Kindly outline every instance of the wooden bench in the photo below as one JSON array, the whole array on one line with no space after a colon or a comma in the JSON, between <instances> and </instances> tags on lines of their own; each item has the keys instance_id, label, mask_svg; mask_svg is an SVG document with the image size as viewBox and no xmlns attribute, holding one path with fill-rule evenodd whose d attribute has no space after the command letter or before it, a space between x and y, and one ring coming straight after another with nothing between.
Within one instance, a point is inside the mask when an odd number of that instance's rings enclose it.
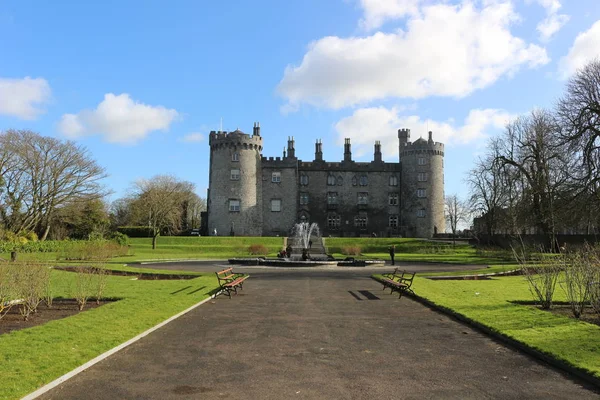
<instances>
[{"instance_id":1,"label":"wooden bench","mask_svg":"<svg viewBox=\"0 0 600 400\"><path fill-rule=\"evenodd\" d=\"M390 295L396 290L399 294L400 299L405 292L409 292L415 294L411 287L413 282L414 276L417 274L405 271L400 271L397 267L392 273L388 273L382 274L383 278L381 282L383 285L383 290L390 288L391 290Z\"/></svg>"},{"instance_id":2,"label":"wooden bench","mask_svg":"<svg viewBox=\"0 0 600 400\"><path fill-rule=\"evenodd\" d=\"M244 281L250 276L234 273L232 268L228 268L218 272L215 272L222 292L227 294L231 299L231 292L237 293L238 288L242 291Z\"/></svg>"}]
</instances>

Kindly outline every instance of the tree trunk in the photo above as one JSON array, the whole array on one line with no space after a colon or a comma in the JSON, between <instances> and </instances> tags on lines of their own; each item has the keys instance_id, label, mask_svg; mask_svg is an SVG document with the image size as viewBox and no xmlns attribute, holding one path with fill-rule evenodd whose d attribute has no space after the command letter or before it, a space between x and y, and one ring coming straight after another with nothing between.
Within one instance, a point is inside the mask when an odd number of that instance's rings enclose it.
<instances>
[{"instance_id":1,"label":"tree trunk","mask_svg":"<svg viewBox=\"0 0 600 400\"><path fill-rule=\"evenodd\" d=\"M17 259L17 251L11 251L10 257L11 261L11 262L15 262Z\"/></svg>"},{"instance_id":2,"label":"tree trunk","mask_svg":"<svg viewBox=\"0 0 600 400\"><path fill-rule=\"evenodd\" d=\"M45 241L48 235L50 227L50 224L47 224L43 234L41 238L40 237L40 241Z\"/></svg>"},{"instance_id":3,"label":"tree trunk","mask_svg":"<svg viewBox=\"0 0 600 400\"><path fill-rule=\"evenodd\" d=\"M152 249L154 250L156 248L157 238L158 234L154 234L152 240Z\"/></svg>"}]
</instances>

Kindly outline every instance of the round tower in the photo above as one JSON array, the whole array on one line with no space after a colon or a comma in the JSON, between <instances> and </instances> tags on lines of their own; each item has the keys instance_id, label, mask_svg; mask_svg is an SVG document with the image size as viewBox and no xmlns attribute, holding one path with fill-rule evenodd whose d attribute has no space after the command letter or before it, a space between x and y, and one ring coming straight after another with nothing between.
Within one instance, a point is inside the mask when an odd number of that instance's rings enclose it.
<instances>
[{"instance_id":1,"label":"round tower","mask_svg":"<svg viewBox=\"0 0 600 400\"><path fill-rule=\"evenodd\" d=\"M401 189L402 205L401 228L406 236L415 237L431 237L437 233L445 232L444 197L444 169L443 165L444 149L444 143L433 142L432 133L430 131L428 141L421 138L414 142L410 142L410 131L403 129L399 131L400 147L400 160L402 171Z\"/></svg>"},{"instance_id":2,"label":"round tower","mask_svg":"<svg viewBox=\"0 0 600 400\"><path fill-rule=\"evenodd\" d=\"M231 132L210 132L209 138L210 152L209 190L207 203L208 209L208 233L213 236L215 229L218 236L262 236L262 190L261 167L262 140L259 124L255 122L252 136L239 130Z\"/></svg>"}]
</instances>

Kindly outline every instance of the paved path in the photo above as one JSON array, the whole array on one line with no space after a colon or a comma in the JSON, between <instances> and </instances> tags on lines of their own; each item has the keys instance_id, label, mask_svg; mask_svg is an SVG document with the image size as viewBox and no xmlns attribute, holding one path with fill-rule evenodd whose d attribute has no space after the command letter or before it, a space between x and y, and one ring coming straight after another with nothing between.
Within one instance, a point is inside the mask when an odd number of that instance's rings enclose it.
<instances>
[{"instance_id":1,"label":"paved path","mask_svg":"<svg viewBox=\"0 0 600 400\"><path fill-rule=\"evenodd\" d=\"M598 399L600 395L584 385L463 325L408 298L397 299L397 295L382 294L381 287L363 271L255 270L242 293L231 300L221 296L178 319L63 384L45 395L45 399L182 399L187 398L210 399L222 398L253 399L440 399Z\"/></svg>"}]
</instances>

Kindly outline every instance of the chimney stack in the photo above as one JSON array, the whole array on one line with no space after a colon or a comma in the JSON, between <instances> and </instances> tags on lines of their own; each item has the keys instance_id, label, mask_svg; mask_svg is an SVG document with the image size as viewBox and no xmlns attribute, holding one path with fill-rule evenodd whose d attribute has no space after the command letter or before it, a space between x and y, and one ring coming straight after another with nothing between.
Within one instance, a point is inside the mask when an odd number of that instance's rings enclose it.
<instances>
[{"instance_id":1,"label":"chimney stack","mask_svg":"<svg viewBox=\"0 0 600 400\"><path fill-rule=\"evenodd\" d=\"M381 144L380 141L376 141L374 147L374 161L377 162L382 162Z\"/></svg>"},{"instance_id":2,"label":"chimney stack","mask_svg":"<svg viewBox=\"0 0 600 400\"><path fill-rule=\"evenodd\" d=\"M259 122L255 122L254 124L253 131L253 136L260 136L260 124Z\"/></svg>"},{"instance_id":3,"label":"chimney stack","mask_svg":"<svg viewBox=\"0 0 600 400\"><path fill-rule=\"evenodd\" d=\"M288 137L288 149L287 154L288 152L288 157L293 158L295 158L295 141L293 135L292 137Z\"/></svg>"},{"instance_id":4,"label":"chimney stack","mask_svg":"<svg viewBox=\"0 0 600 400\"><path fill-rule=\"evenodd\" d=\"M315 145L315 161L323 161L322 144L321 139L317 139Z\"/></svg>"},{"instance_id":5,"label":"chimney stack","mask_svg":"<svg viewBox=\"0 0 600 400\"><path fill-rule=\"evenodd\" d=\"M344 161L352 161L351 154L351 149L350 138L345 138L344 151Z\"/></svg>"}]
</instances>

